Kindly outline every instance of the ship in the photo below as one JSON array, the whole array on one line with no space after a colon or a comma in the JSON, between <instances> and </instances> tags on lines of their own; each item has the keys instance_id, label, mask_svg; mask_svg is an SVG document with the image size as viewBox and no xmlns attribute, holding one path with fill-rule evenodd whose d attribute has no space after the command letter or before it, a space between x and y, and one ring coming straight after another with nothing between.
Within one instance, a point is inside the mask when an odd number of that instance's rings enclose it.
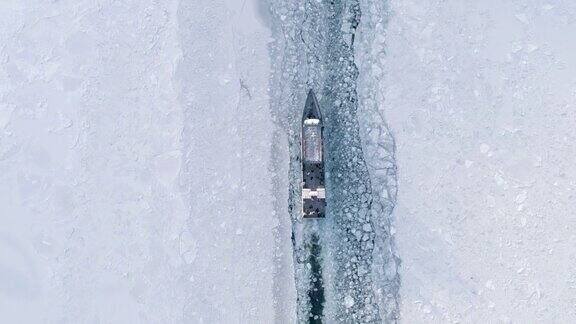
<instances>
[{"instance_id":1,"label":"ship","mask_svg":"<svg viewBox=\"0 0 576 324\"><path fill-rule=\"evenodd\" d=\"M324 127L320 108L313 90L309 90L305 104L302 117L301 140L302 193L302 218L324 218L326 213L325 163L324 144Z\"/></svg>"}]
</instances>

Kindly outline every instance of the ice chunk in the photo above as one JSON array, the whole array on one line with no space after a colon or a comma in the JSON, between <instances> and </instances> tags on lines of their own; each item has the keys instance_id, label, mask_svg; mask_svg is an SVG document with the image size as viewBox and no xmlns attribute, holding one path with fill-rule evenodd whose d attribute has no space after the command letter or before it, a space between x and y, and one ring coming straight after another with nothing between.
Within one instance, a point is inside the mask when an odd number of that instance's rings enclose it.
<instances>
[{"instance_id":1,"label":"ice chunk","mask_svg":"<svg viewBox=\"0 0 576 324\"><path fill-rule=\"evenodd\" d=\"M346 308L351 308L355 303L354 298L352 296L348 295L344 298L344 304Z\"/></svg>"},{"instance_id":2,"label":"ice chunk","mask_svg":"<svg viewBox=\"0 0 576 324\"><path fill-rule=\"evenodd\" d=\"M529 23L528 18L525 13L518 13L520 14L516 14L515 16L518 20L524 24L528 24Z\"/></svg>"},{"instance_id":3,"label":"ice chunk","mask_svg":"<svg viewBox=\"0 0 576 324\"><path fill-rule=\"evenodd\" d=\"M525 190L523 190L516 196L515 201L516 203L521 204L525 202L527 198L527 191Z\"/></svg>"}]
</instances>

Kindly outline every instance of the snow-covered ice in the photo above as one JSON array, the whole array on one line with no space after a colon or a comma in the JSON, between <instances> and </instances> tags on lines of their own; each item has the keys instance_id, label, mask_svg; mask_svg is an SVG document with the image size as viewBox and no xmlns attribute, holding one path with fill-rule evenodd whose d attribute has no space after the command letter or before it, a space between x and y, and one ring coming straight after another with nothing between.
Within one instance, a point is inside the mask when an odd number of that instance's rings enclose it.
<instances>
[{"instance_id":1,"label":"snow-covered ice","mask_svg":"<svg viewBox=\"0 0 576 324\"><path fill-rule=\"evenodd\" d=\"M404 323L479 323L483 322L522 323L571 323L576 321L575 286L576 207L574 197L576 173L575 161L576 43L572 40L576 30L576 4L572 1L410 1L390 0L390 21L386 33L386 55L383 61L385 79L380 85L385 98L384 111L396 138L399 175L399 198L396 211L397 243L402 262L401 316Z\"/></svg>"},{"instance_id":2,"label":"snow-covered ice","mask_svg":"<svg viewBox=\"0 0 576 324\"><path fill-rule=\"evenodd\" d=\"M272 229L277 221L273 214L269 166L272 123L269 116L267 91L270 68L268 49L270 32L258 1L87 1L0 2L0 311L2 322L22 323L57 322L88 323L268 322L274 317L273 288L275 240Z\"/></svg>"}]
</instances>

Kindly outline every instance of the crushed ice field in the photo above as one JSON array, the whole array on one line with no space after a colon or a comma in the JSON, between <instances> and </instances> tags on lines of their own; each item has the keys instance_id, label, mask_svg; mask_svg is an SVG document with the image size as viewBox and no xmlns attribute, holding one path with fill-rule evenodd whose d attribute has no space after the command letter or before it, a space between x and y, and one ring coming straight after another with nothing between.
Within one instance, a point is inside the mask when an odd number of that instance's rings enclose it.
<instances>
[{"instance_id":1,"label":"crushed ice field","mask_svg":"<svg viewBox=\"0 0 576 324\"><path fill-rule=\"evenodd\" d=\"M283 0L88 0L32 1L6 0L0 2L0 323L21 323L569 323L576 323L576 126L576 2L564 0L549 1ZM300 121L306 93L311 87L316 93L325 121L328 211L326 219L300 219Z\"/></svg>"}]
</instances>

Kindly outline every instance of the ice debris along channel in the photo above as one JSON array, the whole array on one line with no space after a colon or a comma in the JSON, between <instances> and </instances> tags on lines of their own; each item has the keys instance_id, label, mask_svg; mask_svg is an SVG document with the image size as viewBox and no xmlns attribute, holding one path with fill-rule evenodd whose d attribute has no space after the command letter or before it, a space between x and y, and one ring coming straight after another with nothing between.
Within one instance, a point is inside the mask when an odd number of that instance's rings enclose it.
<instances>
[{"instance_id":1,"label":"ice debris along channel","mask_svg":"<svg viewBox=\"0 0 576 324\"><path fill-rule=\"evenodd\" d=\"M289 134L290 168L289 208L292 221L293 254L297 301L296 305L298 322L395 322L398 318L398 293L400 281L397 269L399 263L391 233L391 216L396 194L396 174L393 139L379 111L376 90L379 76L374 71L382 70L376 66L383 51L375 33L384 28L386 17L385 3L370 1L347 0L339 1L287 1L273 0L270 5L274 20L273 31L276 41L273 45L274 73L272 84L272 114L278 125ZM308 89L314 89L325 120L325 135L327 203L328 207L325 219L301 219L300 196L301 167L300 162L300 125L303 106Z\"/></svg>"}]
</instances>

